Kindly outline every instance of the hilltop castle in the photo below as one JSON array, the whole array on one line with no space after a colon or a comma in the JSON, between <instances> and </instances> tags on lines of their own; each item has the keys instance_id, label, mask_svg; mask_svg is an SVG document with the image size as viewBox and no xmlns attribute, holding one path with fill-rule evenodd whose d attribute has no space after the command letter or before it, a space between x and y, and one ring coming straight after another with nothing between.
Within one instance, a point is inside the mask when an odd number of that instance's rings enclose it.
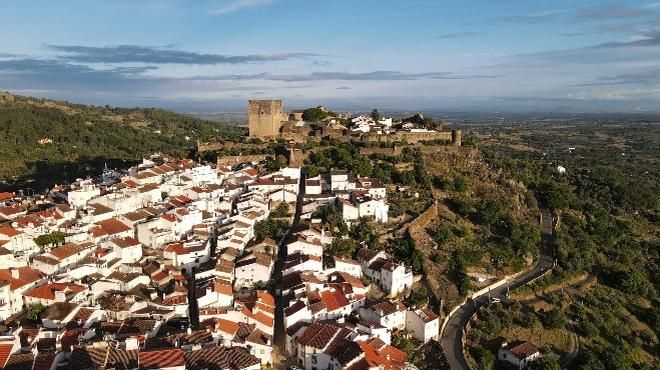
<instances>
[{"instance_id":1,"label":"hilltop castle","mask_svg":"<svg viewBox=\"0 0 660 370\"><path fill-rule=\"evenodd\" d=\"M325 126L318 126L302 124L302 111L284 112L282 100L248 100L248 118L249 136L269 139L280 138L296 142L303 142L313 137L331 136L340 139L358 139L364 141L405 141L411 143L428 140L443 140L454 145L461 146L461 130L446 131L412 130L395 130L384 133L362 133L351 131L334 120Z\"/></svg>"}]
</instances>

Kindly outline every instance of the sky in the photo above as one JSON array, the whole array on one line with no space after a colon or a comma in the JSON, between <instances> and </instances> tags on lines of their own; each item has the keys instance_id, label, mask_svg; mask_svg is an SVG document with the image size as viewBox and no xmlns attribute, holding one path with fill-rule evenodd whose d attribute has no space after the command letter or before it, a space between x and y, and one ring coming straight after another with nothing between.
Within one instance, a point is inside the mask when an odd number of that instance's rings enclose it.
<instances>
[{"instance_id":1,"label":"sky","mask_svg":"<svg viewBox=\"0 0 660 370\"><path fill-rule=\"evenodd\" d=\"M631 0L623 2L567 0L472 0L468 1L416 0L125 0L102 1L88 0L51 1L7 0L0 11L0 90L26 95L93 104L123 106L155 106L185 110L231 111L245 109L247 99L283 99L286 107L302 107L320 104L354 109L383 108L405 108L491 111L660 112L660 2Z\"/></svg>"}]
</instances>

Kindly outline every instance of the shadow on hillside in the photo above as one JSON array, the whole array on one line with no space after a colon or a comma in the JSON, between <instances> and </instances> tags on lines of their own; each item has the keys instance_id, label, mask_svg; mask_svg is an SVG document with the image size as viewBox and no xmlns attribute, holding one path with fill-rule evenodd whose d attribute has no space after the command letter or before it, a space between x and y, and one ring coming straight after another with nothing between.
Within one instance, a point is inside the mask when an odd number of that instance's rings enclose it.
<instances>
[{"instance_id":1,"label":"shadow on hillside","mask_svg":"<svg viewBox=\"0 0 660 370\"><path fill-rule=\"evenodd\" d=\"M95 157L82 157L75 161L50 161L46 160L32 161L27 161L26 164L29 169L25 174L11 181L0 183L0 191L13 191L24 190L25 194L29 193L42 193L51 188L56 184L64 184L72 182L79 178L85 178L98 176L102 173L105 166L111 169L123 169L140 162L139 160L124 159L118 158L111 158L103 156Z\"/></svg>"}]
</instances>

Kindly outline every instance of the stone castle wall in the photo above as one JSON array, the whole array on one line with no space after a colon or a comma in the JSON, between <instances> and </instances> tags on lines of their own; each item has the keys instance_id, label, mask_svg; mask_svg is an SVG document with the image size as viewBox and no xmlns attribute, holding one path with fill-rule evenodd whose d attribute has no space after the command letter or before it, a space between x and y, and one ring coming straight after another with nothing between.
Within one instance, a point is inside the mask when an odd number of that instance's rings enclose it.
<instances>
[{"instance_id":1,"label":"stone castle wall","mask_svg":"<svg viewBox=\"0 0 660 370\"><path fill-rule=\"evenodd\" d=\"M437 203L432 204L426 211L421 214L414 220L408 225L408 230L412 233L418 230L426 228L431 221L438 218L439 213L438 212L438 208Z\"/></svg>"},{"instance_id":2,"label":"stone castle wall","mask_svg":"<svg viewBox=\"0 0 660 370\"><path fill-rule=\"evenodd\" d=\"M269 157L273 157L273 154L258 154L254 155L249 155L227 156L222 156L218 157L217 161L217 165L219 166L236 165L241 163L252 162L256 162L264 160Z\"/></svg>"},{"instance_id":3,"label":"stone castle wall","mask_svg":"<svg viewBox=\"0 0 660 370\"><path fill-rule=\"evenodd\" d=\"M360 148L359 150L359 154L367 156L375 154L379 154L391 156L399 156L402 152L402 147L397 146L389 148L372 147Z\"/></svg>"},{"instance_id":4,"label":"stone castle wall","mask_svg":"<svg viewBox=\"0 0 660 370\"><path fill-rule=\"evenodd\" d=\"M460 142L455 144L453 140L457 133L460 139L460 130L455 130L455 132L451 131L441 132L398 132L391 134L384 135L372 134L366 134L362 136L362 141L373 142L383 142L404 141L411 144L417 143L421 141L440 140L444 140L460 146Z\"/></svg>"}]
</instances>

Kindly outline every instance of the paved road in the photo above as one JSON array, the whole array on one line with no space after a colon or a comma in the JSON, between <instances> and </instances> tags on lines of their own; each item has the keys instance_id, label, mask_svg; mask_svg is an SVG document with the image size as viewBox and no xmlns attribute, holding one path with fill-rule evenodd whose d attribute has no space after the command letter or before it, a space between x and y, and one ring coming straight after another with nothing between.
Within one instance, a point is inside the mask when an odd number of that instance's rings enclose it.
<instances>
[{"instance_id":1,"label":"paved road","mask_svg":"<svg viewBox=\"0 0 660 370\"><path fill-rule=\"evenodd\" d=\"M463 353L462 343L463 337L463 330L474 313L488 302L489 296L504 299L508 290L512 290L527 283L540 275L553 266L554 258L552 246L553 226L553 220L551 212L547 210L541 210L541 217L542 239L540 247L540 257L536 266L527 273L501 286L474 298L461 306L447 324L441 340L441 344L450 366L452 370L470 370Z\"/></svg>"}]
</instances>

